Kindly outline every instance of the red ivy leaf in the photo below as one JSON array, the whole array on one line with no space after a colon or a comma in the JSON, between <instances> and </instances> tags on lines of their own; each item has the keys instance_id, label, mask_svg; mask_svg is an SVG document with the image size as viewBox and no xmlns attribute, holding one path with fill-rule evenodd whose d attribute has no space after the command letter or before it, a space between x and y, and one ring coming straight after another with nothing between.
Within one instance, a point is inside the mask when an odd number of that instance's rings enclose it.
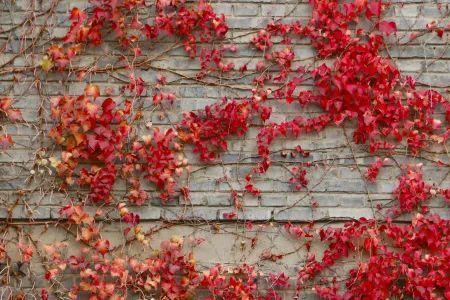
<instances>
[{"instance_id":1,"label":"red ivy leaf","mask_svg":"<svg viewBox=\"0 0 450 300\"><path fill-rule=\"evenodd\" d=\"M397 30L396 23L392 21L390 22L386 21L382 21L377 25L379 26L379 30L389 36L391 34L396 32Z\"/></svg>"},{"instance_id":2,"label":"red ivy leaf","mask_svg":"<svg viewBox=\"0 0 450 300\"><path fill-rule=\"evenodd\" d=\"M6 150L10 148L13 143L13 141L10 135L2 134L0 136L0 149L2 150Z\"/></svg>"}]
</instances>

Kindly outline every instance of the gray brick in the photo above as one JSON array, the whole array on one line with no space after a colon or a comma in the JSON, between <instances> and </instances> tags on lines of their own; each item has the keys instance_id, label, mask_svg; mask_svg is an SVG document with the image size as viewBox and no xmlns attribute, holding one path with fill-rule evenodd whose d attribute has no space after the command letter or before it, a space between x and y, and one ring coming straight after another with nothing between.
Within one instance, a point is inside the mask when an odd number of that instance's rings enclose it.
<instances>
[{"instance_id":1,"label":"gray brick","mask_svg":"<svg viewBox=\"0 0 450 300\"><path fill-rule=\"evenodd\" d=\"M140 215L142 221L143 220L159 220L161 217L161 211L162 211L161 207L157 207L145 205L143 206L129 208L130 212L133 212Z\"/></svg>"},{"instance_id":2,"label":"gray brick","mask_svg":"<svg viewBox=\"0 0 450 300\"><path fill-rule=\"evenodd\" d=\"M234 15L237 16L254 16L258 15L259 11L259 5L257 4L238 4L233 6Z\"/></svg>"},{"instance_id":3,"label":"gray brick","mask_svg":"<svg viewBox=\"0 0 450 300\"><path fill-rule=\"evenodd\" d=\"M285 206L287 202L287 196L285 195L280 195L268 193L261 195L261 205L264 206Z\"/></svg>"},{"instance_id":4,"label":"gray brick","mask_svg":"<svg viewBox=\"0 0 450 300\"><path fill-rule=\"evenodd\" d=\"M9 213L7 209L5 208L1 208L0 211L0 219L2 218L6 218L10 216L14 219L40 220L41 219L50 219L51 217L51 208L46 206L32 207L28 207L21 205L17 205L11 212L11 216Z\"/></svg>"},{"instance_id":5,"label":"gray brick","mask_svg":"<svg viewBox=\"0 0 450 300\"><path fill-rule=\"evenodd\" d=\"M203 207L199 206L198 207L190 208L189 207L185 208L166 208L162 211L161 215L163 219L170 220L186 220L190 219L201 220L213 220L217 219L218 211L216 208Z\"/></svg>"},{"instance_id":6,"label":"gray brick","mask_svg":"<svg viewBox=\"0 0 450 300\"><path fill-rule=\"evenodd\" d=\"M212 194L207 197L207 202L209 206L229 206L231 203L231 195L227 193L225 194Z\"/></svg>"},{"instance_id":7,"label":"gray brick","mask_svg":"<svg viewBox=\"0 0 450 300\"><path fill-rule=\"evenodd\" d=\"M313 219L311 208L292 208L290 209L284 210L280 209L276 209L274 212L274 219L277 221L284 221L288 220L293 221L299 221L303 220L307 221Z\"/></svg>"},{"instance_id":8,"label":"gray brick","mask_svg":"<svg viewBox=\"0 0 450 300\"><path fill-rule=\"evenodd\" d=\"M202 193L190 193L190 195L189 199L185 199L185 197L184 196L180 196L179 201L180 205L196 205L194 206L202 205L204 206L208 204L208 198L206 194Z\"/></svg>"},{"instance_id":9,"label":"gray brick","mask_svg":"<svg viewBox=\"0 0 450 300\"><path fill-rule=\"evenodd\" d=\"M233 7L230 3L214 3L213 5L214 11L218 13L222 13L226 16L230 16L232 15Z\"/></svg>"},{"instance_id":10,"label":"gray brick","mask_svg":"<svg viewBox=\"0 0 450 300\"><path fill-rule=\"evenodd\" d=\"M354 218L358 219L362 217L368 218L372 218L374 217L371 209L369 208L330 208L327 215L332 218L348 218L350 215L353 219Z\"/></svg>"},{"instance_id":11,"label":"gray brick","mask_svg":"<svg viewBox=\"0 0 450 300\"><path fill-rule=\"evenodd\" d=\"M228 219L223 214L237 213L237 219L242 220L251 220L260 221L269 220L271 217L272 212L269 208L265 207L258 208L256 207L247 207L242 211L236 211L236 209L223 209L219 210L218 214L218 218L224 220Z\"/></svg>"}]
</instances>

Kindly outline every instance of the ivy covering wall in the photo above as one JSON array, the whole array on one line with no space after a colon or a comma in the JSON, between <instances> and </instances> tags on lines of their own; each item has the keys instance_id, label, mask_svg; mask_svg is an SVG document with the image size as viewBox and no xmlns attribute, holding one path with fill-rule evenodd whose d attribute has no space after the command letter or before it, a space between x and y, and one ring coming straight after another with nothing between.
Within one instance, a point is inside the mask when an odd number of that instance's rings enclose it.
<instances>
[{"instance_id":1,"label":"ivy covering wall","mask_svg":"<svg viewBox=\"0 0 450 300\"><path fill-rule=\"evenodd\" d=\"M450 51L449 47L450 11L448 4L434 1L324 0L297 1L245 0L208 1L160 0L109 0L75 1L3 0L0 5L0 296L6 299L362 299L450 299L449 209L450 189L448 141L450 136Z\"/></svg>"}]
</instances>

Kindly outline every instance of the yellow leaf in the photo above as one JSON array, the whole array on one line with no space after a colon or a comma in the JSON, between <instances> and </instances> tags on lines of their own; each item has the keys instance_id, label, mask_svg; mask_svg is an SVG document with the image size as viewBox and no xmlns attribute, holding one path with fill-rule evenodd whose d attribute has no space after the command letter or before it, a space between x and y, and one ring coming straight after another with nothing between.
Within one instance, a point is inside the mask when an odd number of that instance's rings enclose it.
<instances>
[{"instance_id":1,"label":"yellow leaf","mask_svg":"<svg viewBox=\"0 0 450 300\"><path fill-rule=\"evenodd\" d=\"M54 65L53 61L51 59L50 60L46 54L41 61L40 64L43 70L47 72L52 69L52 68Z\"/></svg>"},{"instance_id":2,"label":"yellow leaf","mask_svg":"<svg viewBox=\"0 0 450 300\"><path fill-rule=\"evenodd\" d=\"M56 168L60 163L61 162L54 157L49 157L49 161L50 161L52 167Z\"/></svg>"}]
</instances>

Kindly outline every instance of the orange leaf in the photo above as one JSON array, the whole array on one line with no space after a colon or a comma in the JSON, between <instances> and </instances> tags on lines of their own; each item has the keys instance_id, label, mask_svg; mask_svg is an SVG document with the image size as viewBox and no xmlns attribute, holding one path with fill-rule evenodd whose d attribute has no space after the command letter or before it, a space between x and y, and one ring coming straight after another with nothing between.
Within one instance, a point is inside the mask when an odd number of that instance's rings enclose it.
<instances>
[{"instance_id":1,"label":"orange leaf","mask_svg":"<svg viewBox=\"0 0 450 300\"><path fill-rule=\"evenodd\" d=\"M84 91L86 96L91 96L95 99L96 98L100 95L100 89L98 85L90 84L88 84L85 89Z\"/></svg>"},{"instance_id":2,"label":"orange leaf","mask_svg":"<svg viewBox=\"0 0 450 300\"><path fill-rule=\"evenodd\" d=\"M18 121L23 119L20 110L16 109L9 109L7 112L7 114L8 118L12 121Z\"/></svg>"}]
</instances>

